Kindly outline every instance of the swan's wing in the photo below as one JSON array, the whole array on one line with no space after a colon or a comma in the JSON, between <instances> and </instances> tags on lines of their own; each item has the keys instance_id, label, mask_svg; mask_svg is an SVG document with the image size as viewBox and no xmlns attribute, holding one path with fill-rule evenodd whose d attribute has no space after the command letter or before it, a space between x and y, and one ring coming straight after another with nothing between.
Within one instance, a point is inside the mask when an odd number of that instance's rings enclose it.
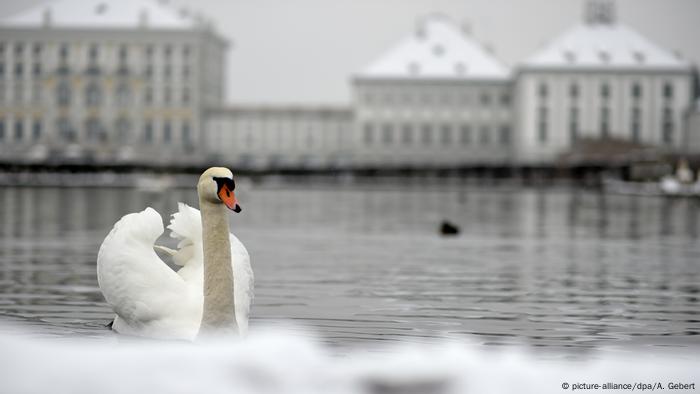
<instances>
[{"instance_id":1,"label":"swan's wing","mask_svg":"<svg viewBox=\"0 0 700 394\"><path fill-rule=\"evenodd\" d=\"M254 275L252 269L248 252L242 243L235 235L230 234L231 253L233 262L234 280L234 293L236 320L241 334L245 336L248 326L248 322L251 306L254 296Z\"/></svg>"},{"instance_id":2,"label":"swan's wing","mask_svg":"<svg viewBox=\"0 0 700 394\"><path fill-rule=\"evenodd\" d=\"M182 266L186 266L193 262L197 262L201 264L203 260L202 251L202 225L200 211L183 203L178 203L178 211L172 215L171 221L167 227L171 232L170 236L180 241L177 246L178 250L173 255L173 259L176 264Z\"/></svg>"},{"instance_id":3,"label":"swan's wing","mask_svg":"<svg viewBox=\"0 0 700 394\"><path fill-rule=\"evenodd\" d=\"M125 320L131 325L141 325L163 317L172 312L186 295L186 283L157 256L153 248L155 240L164 232L161 216L153 209L149 207L143 211L126 215L116 223L101 245L97 260L97 275L100 288L106 300L113 308L119 317Z\"/></svg>"}]
</instances>

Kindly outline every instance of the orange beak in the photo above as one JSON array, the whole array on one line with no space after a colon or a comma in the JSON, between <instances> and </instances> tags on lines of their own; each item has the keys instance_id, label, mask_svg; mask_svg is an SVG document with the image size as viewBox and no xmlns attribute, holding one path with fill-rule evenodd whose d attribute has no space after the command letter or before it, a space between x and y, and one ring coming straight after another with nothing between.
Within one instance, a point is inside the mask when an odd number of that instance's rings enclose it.
<instances>
[{"instance_id":1,"label":"orange beak","mask_svg":"<svg viewBox=\"0 0 700 394\"><path fill-rule=\"evenodd\" d=\"M235 196L235 193L231 190L229 188L225 183L220 189L218 193L218 196L223 203L230 209L237 213L242 210Z\"/></svg>"}]
</instances>

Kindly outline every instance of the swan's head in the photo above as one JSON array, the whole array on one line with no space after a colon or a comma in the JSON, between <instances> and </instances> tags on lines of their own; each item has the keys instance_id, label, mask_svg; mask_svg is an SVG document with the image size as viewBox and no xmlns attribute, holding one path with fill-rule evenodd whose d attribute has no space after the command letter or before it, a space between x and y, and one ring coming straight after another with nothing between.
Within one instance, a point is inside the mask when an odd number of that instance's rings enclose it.
<instances>
[{"instance_id":1,"label":"swan's head","mask_svg":"<svg viewBox=\"0 0 700 394\"><path fill-rule=\"evenodd\" d=\"M200 177L197 188L200 198L206 201L217 204L224 204L230 209L237 213L242 210L234 194L235 186L232 173L229 169L222 167L213 167L206 170Z\"/></svg>"}]
</instances>

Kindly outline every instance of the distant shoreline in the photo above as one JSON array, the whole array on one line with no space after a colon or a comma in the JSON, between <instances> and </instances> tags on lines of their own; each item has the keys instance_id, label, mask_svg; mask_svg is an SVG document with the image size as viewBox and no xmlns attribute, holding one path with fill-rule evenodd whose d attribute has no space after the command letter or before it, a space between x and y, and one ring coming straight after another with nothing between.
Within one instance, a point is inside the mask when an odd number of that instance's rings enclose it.
<instances>
[{"instance_id":1,"label":"distant shoreline","mask_svg":"<svg viewBox=\"0 0 700 394\"><path fill-rule=\"evenodd\" d=\"M435 168L366 168L320 169L293 168L279 169L243 169L232 167L235 173L255 180L276 179L315 179L345 183L363 182L390 183L394 180L450 180L460 182L480 184L536 186L559 185L573 185L589 187L601 187L604 178L625 179L630 170L625 166L547 167L483 166L481 167ZM170 166L166 167L144 166L102 166L68 165L54 166L0 165L0 186L86 187L149 188L159 189L176 187L190 187L204 168L210 166Z\"/></svg>"}]
</instances>

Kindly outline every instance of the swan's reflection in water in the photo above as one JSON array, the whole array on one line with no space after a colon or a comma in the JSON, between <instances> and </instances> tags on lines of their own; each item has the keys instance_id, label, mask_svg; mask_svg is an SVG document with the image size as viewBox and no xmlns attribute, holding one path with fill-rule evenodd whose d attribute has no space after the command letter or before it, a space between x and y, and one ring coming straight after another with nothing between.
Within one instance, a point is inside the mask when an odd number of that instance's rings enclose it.
<instances>
[{"instance_id":1,"label":"swan's reflection in water","mask_svg":"<svg viewBox=\"0 0 700 394\"><path fill-rule=\"evenodd\" d=\"M252 325L288 319L316 328L327 341L336 344L383 341L422 341L441 334L471 335L489 344L528 343L536 346L590 348L627 345L692 346L700 332L700 247L698 243L698 202L693 200L616 196L581 190L478 187L453 181L403 180L388 185L377 182L348 185L318 182L313 179L256 183L241 179L238 192L244 213L232 216L232 227L250 250L256 272L257 292ZM94 263L100 242L118 217L151 205L167 219L179 200L196 205L194 189L155 193L124 189L1 188L0 193L0 314L50 328L55 333L106 334L101 326L112 316L97 290ZM460 236L447 239L437 236L437 224L446 217L462 229Z\"/></svg>"}]
</instances>

